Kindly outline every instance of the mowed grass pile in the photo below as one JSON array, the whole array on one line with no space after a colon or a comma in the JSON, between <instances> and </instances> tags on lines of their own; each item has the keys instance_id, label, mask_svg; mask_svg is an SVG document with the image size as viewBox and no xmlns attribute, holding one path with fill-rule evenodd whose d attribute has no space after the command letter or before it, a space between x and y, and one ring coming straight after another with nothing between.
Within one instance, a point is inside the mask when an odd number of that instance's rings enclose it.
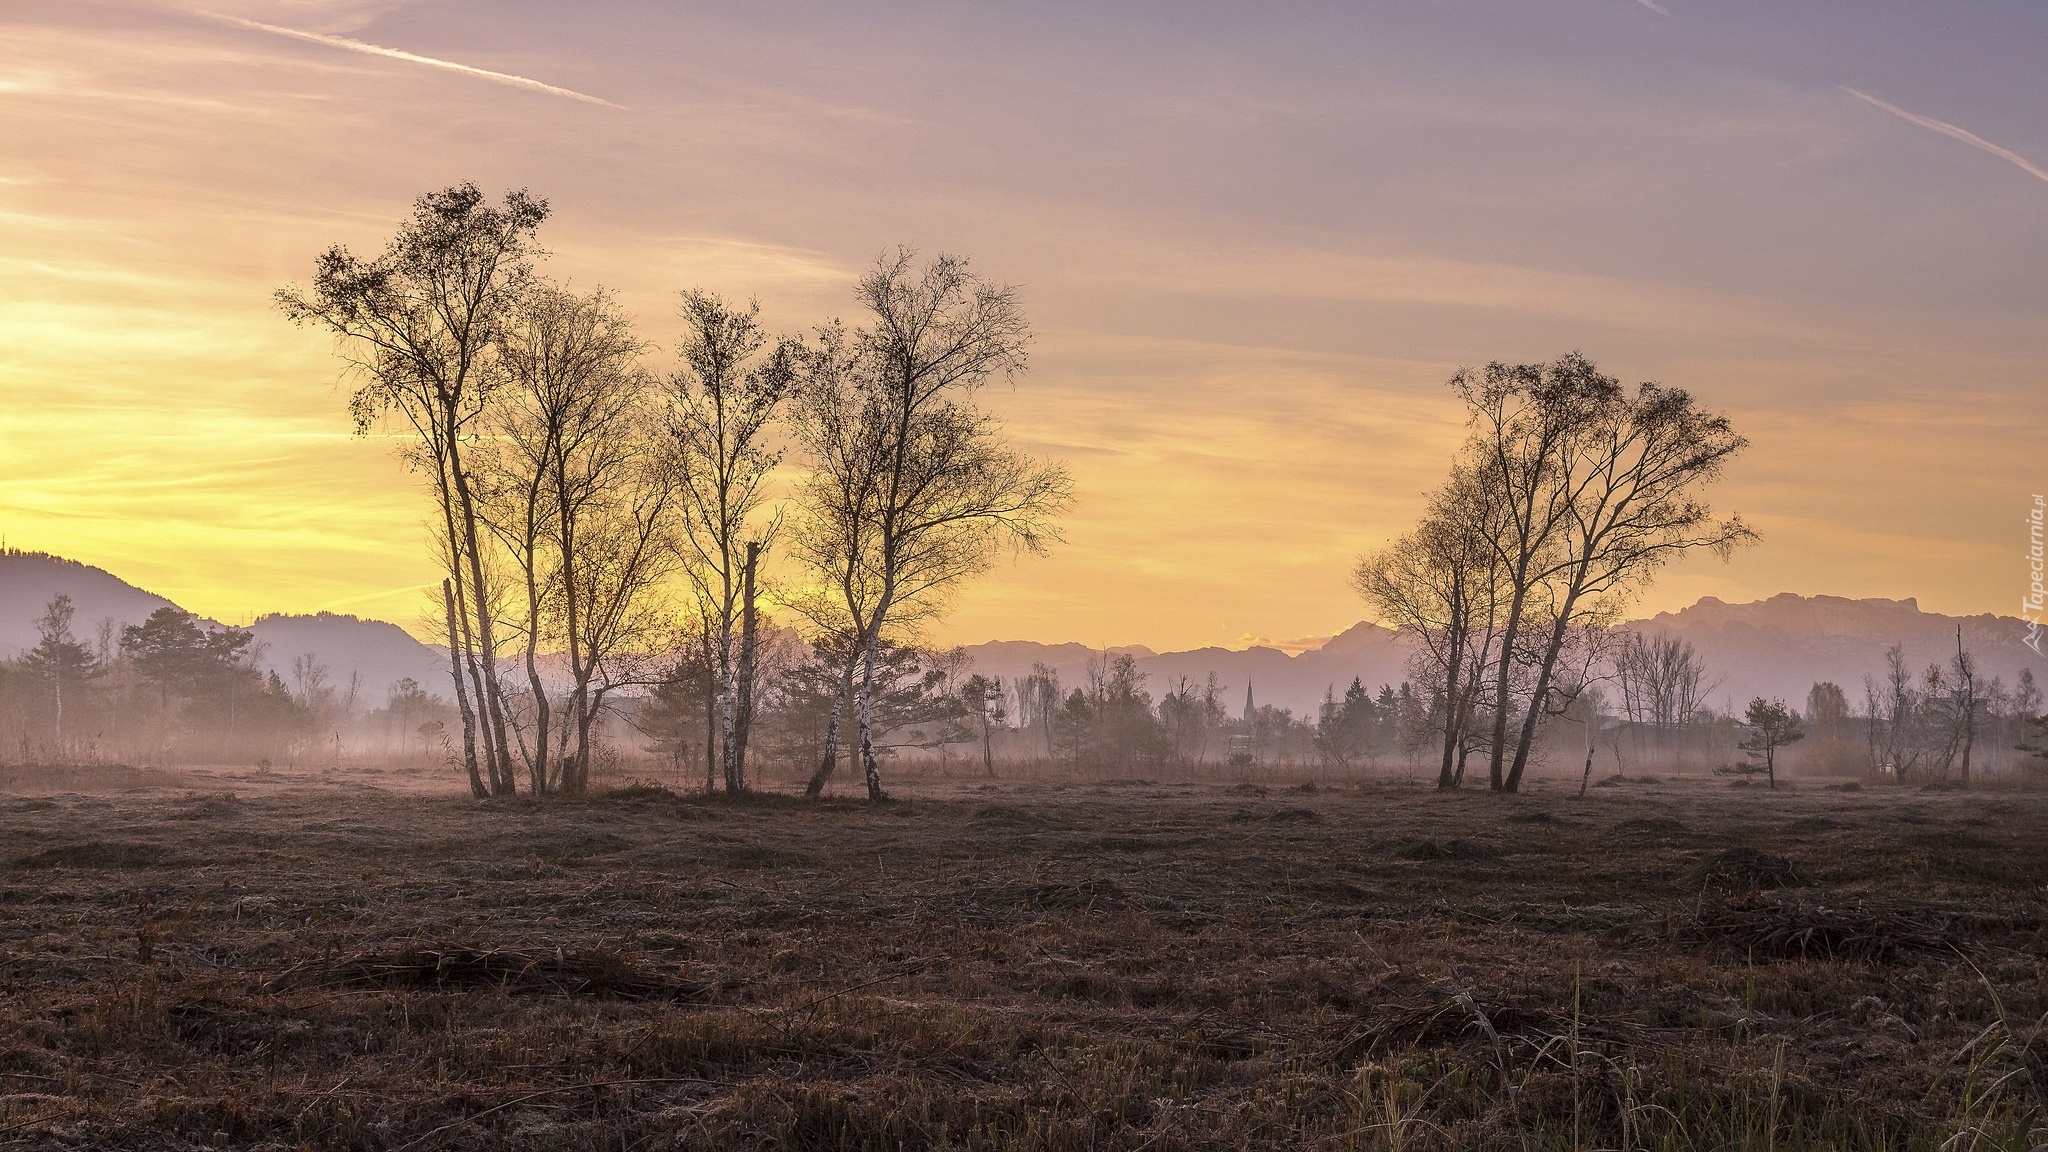
<instances>
[{"instance_id":1,"label":"mowed grass pile","mask_svg":"<svg viewBox=\"0 0 2048 1152\"><path fill-rule=\"evenodd\" d=\"M0 1146L333 1149L1729 1149L2028 1149L2048 1142L2048 805L2040 795L1736 790L1672 781L1518 798L1437 794L1406 784L1260 788L1139 783L1001 786L885 805L691 799L644 787L580 802L470 802L341 785L238 796L155 790L0 801Z\"/></svg>"}]
</instances>

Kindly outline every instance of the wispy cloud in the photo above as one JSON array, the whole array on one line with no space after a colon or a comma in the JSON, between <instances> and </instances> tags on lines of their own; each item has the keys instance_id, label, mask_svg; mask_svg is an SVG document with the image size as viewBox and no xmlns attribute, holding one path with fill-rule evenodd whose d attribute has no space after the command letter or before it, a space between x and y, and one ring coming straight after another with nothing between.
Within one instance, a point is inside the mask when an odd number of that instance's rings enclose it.
<instances>
[{"instance_id":1,"label":"wispy cloud","mask_svg":"<svg viewBox=\"0 0 2048 1152\"><path fill-rule=\"evenodd\" d=\"M1657 0L1635 0L1641 6L1666 17L1671 17L1672 13Z\"/></svg>"},{"instance_id":2,"label":"wispy cloud","mask_svg":"<svg viewBox=\"0 0 2048 1152\"><path fill-rule=\"evenodd\" d=\"M526 77L494 71L344 37L289 28L217 13L206 13L213 19L251 29L339 49L405 61L453 71L508 85L606 107L624 109L621 105L601 98Z\"/></svg>"},{"instance_id":3,"label":"wispy cloud","mask_svg":"<svg viewBox=\"0 0 2048 1152\"><path fill-rule=\"evenodd\" d=\"M1844 91L1860 100L1900 118L1954 139L2009 162L2038 179L2048 183L2048 172L2017 153L1988 141L1960 127L1937 119L1912 112L1856 88L1841 85Z\"/></svg>"}]
</instances>

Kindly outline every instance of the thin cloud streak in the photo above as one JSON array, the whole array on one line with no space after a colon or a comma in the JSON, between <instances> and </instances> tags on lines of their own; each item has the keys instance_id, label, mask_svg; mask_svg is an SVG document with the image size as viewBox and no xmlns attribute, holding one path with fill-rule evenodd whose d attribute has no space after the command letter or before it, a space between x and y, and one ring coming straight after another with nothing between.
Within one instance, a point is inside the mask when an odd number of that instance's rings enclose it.
<instances>
[{"instance_id":1,"label":"thin cloud streak","mask_svg":"<svg viewBox=\"0 0 2048 1152\"><path fill-rule=\"evenodd\" d=\"M1657 0L1635 0L1638 4L1660 15L1670 18L1673 14Z\"/></svg>"},{"instance_id":2,"label":"thin cloud streak","mask_svg":"<svg viewBox=\"0 0 2048 1152\"><path fill-rule=\"evenodd\" d=\"M1853 87L1841 86L1842 90L1858 99L1907 121L1947 136L2011 163L2038 179L2048 183L2048 172L2017 153L1988 141L1966 130L1943 121L1911 112Z\"/></svg>"},{"instance_id":3,"label":"thin cloud streak","mask_svg":"<svg viewBox=\"0 0 2048 1152\"><path fill-rule=\"evenodd\" d=\"M206 13L210 18L239 26L334 48L405 61L467 74L500 83L614 109L625 110L623 106L601 98L518 75L503 73L343 37L294 29L216 13Z\"/></svg>"}]
</instances>

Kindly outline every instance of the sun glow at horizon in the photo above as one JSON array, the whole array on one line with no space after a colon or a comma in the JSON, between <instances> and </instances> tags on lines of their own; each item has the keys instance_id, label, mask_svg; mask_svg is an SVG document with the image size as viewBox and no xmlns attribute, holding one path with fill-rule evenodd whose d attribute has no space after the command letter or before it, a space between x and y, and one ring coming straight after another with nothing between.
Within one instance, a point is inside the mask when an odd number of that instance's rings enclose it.
<instances>
[{"instance_id":1,"label":"sun glow at horizon","mask_svg":"<svg viewBox=\"0 0 2048 1152\"><path fill-rule=\"evenodd\" d=\"M2024 172L1845 96L1840 80L1734 54L1708 24L1768 21L1789 42L1836 35L1823 20L1750 10L1664 22L1640 11L1552 13L1586 40L1519 61L1528 13L1492 10L1498 29L1451 28L1443 14L1280 16L1248 38L1231 12L977 13L931 22L908 5L783 36L769 17L615 4L584 20L522 4L481 28L471 4L308 2L288 22L249 2L213 20L170 0L95 9L33 2L0 28L0 353L8 466L0 476L0 524L9 544L93 563L215 619L330 609L419 627L433 575L420 487L379 439L353 437L326 340L288 326L269 301L331 242L374 252L418 193L465 179L551 198L549 275L615 291L664 350L676 339L673 292L692 285L762 302L770 327L794 332L853 311L852 280L877 251L899 242L973 255L977 269L1020 285L1037 337L1028 374L986 394L1024 448L1068 463L1080 496L1052 557L1003 563L961 594L933 640L1035 639L1179 649L1273 637L1304 645L1368 616L1347 585L1353 559L1409 526L1463 433L1443 381L1461 365L1583 350L1611 374L1689 388L1754 441L1710 499L1760 525L1765 542L1726 565L1699 557L1672 568L1638 602L1642 613L1790 591L1917 599L1930 611L2010 614L2018 601L2019 516L2038 490L2048 423L2031 403L2048 350L2038 273L2048 192ZM2009 158L2048 155L2048 141L1998 117L2037 81L1991 51L1977 107L1920 109L1912 75L1862 85ZM281 37L234 20L403 50L399 59ZM1638 64L1609 74L1549 67L1582 52ZM554 87L557 94L406 60L403 53Z\"/></svg>"}]
</instances>

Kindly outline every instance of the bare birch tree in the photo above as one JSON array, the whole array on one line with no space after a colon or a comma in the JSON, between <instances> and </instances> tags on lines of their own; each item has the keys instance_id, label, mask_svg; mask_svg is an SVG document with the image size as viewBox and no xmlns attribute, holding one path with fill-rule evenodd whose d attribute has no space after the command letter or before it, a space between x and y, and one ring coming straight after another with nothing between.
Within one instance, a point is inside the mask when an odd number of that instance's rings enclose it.
<instances>
[{"instance_id":1,"label":"bare birch tree","mask_svg":"<svg viewBox=\"0 0 2048 1152\"><path fill-rule=\"evenodd\" d=\"M803 348L790 339L771 341L759 325L757 302L739 310L714 293L688 289L680 297L686 331L680 349L684 367L669 378L667 401L668 442L681 508L683 565L705 624L718 683L718 725L707 737L716 745L726 792L735 794L745 790L744 735L752 694L760 560L776 533L781 516L764 514L770 477L784 453L770 441L771 425L794 385Z\"/></svg>"},{"instance_id":2,"label":"bare birch tree","mask_svg":"<svg viewBox=\"0 0 2048 1152\"><path fill-rule=\"evenodd\" d=\"M1443 701L1438 789L1448 790L1461 784L1463 759L1472 746L1468 729L1487 692L1489 673L1506 660L1501 609L1509 593L1503 556L1496 546L1499 525L1487 522L1501 510L1487 498L1470 470L1455 470L1452 479L1432 497L1422 521L1414 531L1360 561L1353 574L1353 585L1387 622L1417 642L1415 674L1424 687L1441 693Z\"/></svg>"},{"instance_id":3,"label":"bare birch tree","mask_svg":"<svg viewBox=\"0 0 2048 1152\"><path fill-rule=\"evenodd\" d=\"M1469 406L1474 433L1465 452L1484 490L1491 494L1502 530L1496 537L1497 556L1510 576L1504 644L1510 653L1527 643L1534 669L1510 766L1507 762L1508 664L1500 666L1489 782L1496 791L1518 791L1541 717L1550 709L1560 663L1575 629L1611 613L1665 563L1689 550L1706 549L1725 557L1757 536L1739 517L1720 519L1696 497L1698 489L1719 478L1729 459L1747 445L1723 415L1703 410L1686 391L1644 383L1631 394L1576 352L1547 365L1490 365L1483 374L1460 373L1452 382ZM1532 608L1544 608L1544 626L1524 637Z\"/></svg>"},{"instance_id":4,"label":"bare birch tree","mask_svg":"<svg viewBox=\"0 0 2048 1152\"><path fill-rule=\"evenodd\" d=\"M502 206L490 206L472 183L423 195L380 256L365 261L338 244L318 257L312 288L286 287L275 298L289 320L331 331L348 373L358 384L349 405L358 433L366 435L388 417L396 416L413 434L400 453L411 466L429 476L435 493L453 627L449 640L457 672L453 679L465 722L465 761L474 795L509 794L515 787L498 659L500 644L482 547L477 494L463 456L478 434L478 422L502 373L496 348L541 255L534 237L549 208L523 191L508 194Z\"/></svg>"},{"instance_id":5,"label":"bare birch tree","mask_svg":"<svg viewBox=\"0 0 2048 1152\"><path fill-rule=\"evenodd\" d=\"M799 435L814 460L804 494L807 524L800 552L837 595L861 665L853 693L861 759L870 800L885 799L873 738L874 666L885 633L935 613L958 584L990 567L1002 546L1040 554L1057 538L1056 519L1071 499L1071 481L1062 467L1037 462L1008 446L995 419L974 406L974 395L986 381L1022 372L1030 333L1014 290L975 275L964 258L942 255L920 268L910 250L901 248L862 278L856 291L870 324L849 334L827 330L798 405Z\"/></svg>"},{"instance_id":6,"label":"bare birch tree","mask_svg":"<svg viewBox=\"0 0 2048 1152\"><path fill-rule=\"evenodd\" d=\"M600 665L617 640L620 619L671 566L661 551L673 491L655 445L647 399L650 382L636 364L644 347L623 312L602 292L583 295L537 283L521 298L517 319L499 338L506 381L485 421L493 437L479 513L510 556L524 595L514 621L521 635L529 705L512 732L533 792L580 791L587 775L590 727ZM557 651L566 659L569 683L557 707L539 663L544 648Z\"/></svg>"}]
</instances>

